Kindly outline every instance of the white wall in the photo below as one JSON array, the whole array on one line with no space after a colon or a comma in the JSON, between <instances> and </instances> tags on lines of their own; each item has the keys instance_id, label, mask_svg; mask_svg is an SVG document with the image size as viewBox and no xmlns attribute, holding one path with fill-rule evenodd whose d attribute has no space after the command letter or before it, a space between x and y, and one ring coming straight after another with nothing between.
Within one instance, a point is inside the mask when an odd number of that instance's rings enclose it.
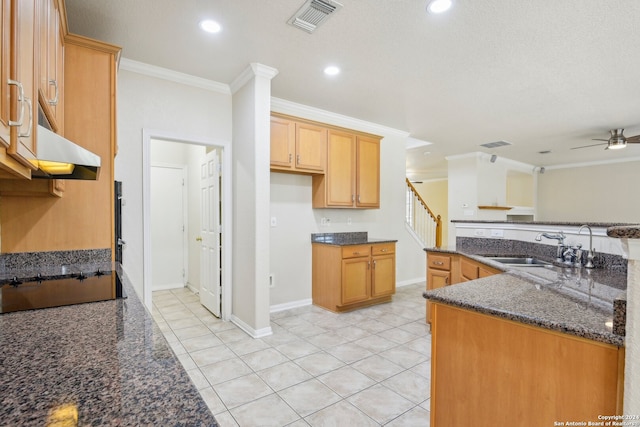
<instances>
[{"instance_id":1,"label":"white wall","mask_svg":"<svg viewBox=\"0 0 640 427\"><path fill-rule=\"evenodd\" d=\"M311 297L311 233L367 231L370 237L397 239L396 276L398 285L424 281L426 268L424 251L409 234L404 226L405 206L405 153L404 146L406 135L388 128L281 100L274 99L272 105L273 111L383 136L381 146L380 209L363 210L349 209L311 209L311 177L277 173L271 173L271 199L270 216L276 216L277 226L271 229L271 262L270 267L275 279L275 287L271 289L271 307L308 303ZM329 218L330 227L320 226L322 217Z\"/></svg>"},{"instance_id":2,"label":"white wall","mask_svg":"<svg viewBox=\"0 0 640 427\"><path fill-rule=\"evenodd\" d=\"M610 222L633 223L640 223L640 198L637 194L637 187L640 183L640 159L635 161L574 167L568 167L560 169L547 168L545 174L538 175L538 188L537 199L538 207L536 220L545 221Z\"/></svg>"},{"instance_id":3,"label":"white wall","mask_svg":"<svg viewBox=\"0 0 640 427\"><path fill-rule=\"evenodd\" d=\"M143 290L143 231L142 133L142 129L153 129L175 134L184 135L184 139L208 139L231 140L231 96L214 90L177 83L127 70L123 60L118 76L118 107L117 111L118 131L118 153L115 160L115 179L123 182L123 238L127 243L123 250L123 265L138 295L142 298Z\"/></svg>"}]
</instances>

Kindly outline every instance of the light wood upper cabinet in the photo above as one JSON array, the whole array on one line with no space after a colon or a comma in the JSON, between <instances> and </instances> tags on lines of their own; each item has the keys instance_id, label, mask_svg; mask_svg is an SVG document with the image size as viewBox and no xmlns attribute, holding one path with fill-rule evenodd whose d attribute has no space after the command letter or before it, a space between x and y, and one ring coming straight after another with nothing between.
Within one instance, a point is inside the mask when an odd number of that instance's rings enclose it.
<instances>
[{"instance_id":1,"label":"light wood upper cabinet","mask_svg":"<svg viewBox=\"0 0 640 427\"><path fill-rule=\"evenodd\" d=\"M7 0L0 0L0 71L0 146L5 148L10 145L10 128L9 124L10 116L10 92L8 82L10 74L10 54L11 50L10 46L11 38L11 1Z\"/></svg>"},{"instance_id":2,"label":"light wood upper cabinet","mask_svg":"<svg viewBox=\"0 0 640 427\"><path fill-rule=\"evenodd\" d=\"M38 94L39 102L54 132L62 134L63 116L63 102L62 97L64 92L63 83L64 72L63 67L64 58L63 53L63 38L61 27L61 20L60 7L57 0L38 0L39 34L39 71Z\"/></svg>"},{"instance_id":3,"label":"light wood upper cabinet","mask_svg":"<svg viewBox=\"0 0 640 427\"><path fill-rule=\"evenodd\" d=\"M363 207L378 208L380 204L380 139L364 136L358 136L356 140L356 207Z\"/></svg>"},{"instance_id":4,"label":"light wood upper cabinet","mask_svg":"<svg viewBox=\"0 0 640 427\"><path fill-rule=\"evenodd\" d=\"M271 118L270 146L271 154L271 171L310 174L324 173L327 132L326 128L314 124L292 119L286 116L273 114Z\"/></svg>"},{"instance_id":5,"label":"light wood upper cabinet","mask_svg":"<svg viewBox=\"0 0 640 427\"><path fill-rule=\"evenodd\" d=\"M37 43L35 38L36 18L36 7L35 0L16 0L11 2L11 22L12 42L10 46L10 117L15 124L11 126L10 144L7 150L9 155L28 168L35 169L36 151L36 128L37 120L36 87L36 75L37 63L35 54Z\"/></svg>"},{"instance_id":6,"label":"light wood upper cabinet","mask_svg":"<svg viewBox=\"0 0 640 427\"><path fill-rule=\"evenodd\" d=\"M346 130L330 129L328 137L327 150L327 168L324 176L313 177L313 208L379 208L380 180L380 138L372 135L362 134Z\"/></svg>"},{"instance_id":7,"label":"light wood upper cabinet","mask_svg":"<svg viewBox=\"0 0 640 427\"><path fill-rule=\"evenodd\" d=\"M327 150L328 154L328 166L325 179L326 185L326 192L325 198L327 206L336 207L353 207L355 202L355 166L356 162L355 151L355 135L347 132L333 130L329 130ZM312 207L325 207L315 205Z\"/></svg>"}]
</instances>

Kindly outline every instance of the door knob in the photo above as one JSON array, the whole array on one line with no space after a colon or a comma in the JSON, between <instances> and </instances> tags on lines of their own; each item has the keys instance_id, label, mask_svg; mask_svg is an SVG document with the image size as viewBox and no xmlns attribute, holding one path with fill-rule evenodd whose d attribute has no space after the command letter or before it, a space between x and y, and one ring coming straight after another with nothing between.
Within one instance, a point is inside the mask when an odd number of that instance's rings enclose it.
<instances>
[{"instance_id":1,"label":"door knob","mask_svg":"<svg viewBox=\"0 0 640 427\"><path fill-rule=\"evenodd\" d=\"M198 236L200 237L196 237L196 241L201 242L203 240L202 237Z\"/></svg>"}]
</instances>

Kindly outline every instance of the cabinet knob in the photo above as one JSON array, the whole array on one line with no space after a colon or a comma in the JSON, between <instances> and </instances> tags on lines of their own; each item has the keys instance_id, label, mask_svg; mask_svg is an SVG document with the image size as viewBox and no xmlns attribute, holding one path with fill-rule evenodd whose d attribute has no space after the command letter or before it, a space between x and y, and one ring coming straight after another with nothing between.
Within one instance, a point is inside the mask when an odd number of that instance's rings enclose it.
<instances>
[{"instance_id":1,"label":"cabinet knob","mask_svg":"<svg viewBox=\"0 0 640 427\"><path fill-rule=\"evenodd\" d=\"M386 247L385 249L381 249L381 252L387 252L387 251Z\"/></svg>"},{"instance_id":2,"label":"cabinet knob","mask_svg":"<svg viewBox=\"0 0 640 427\"><path fill-rule=\"evenodd\" d=\"M196 241L201 242L203 240L202 237L198 236L200 237L196 237Z\"/></svg>"},{"instance_id":3,"label":"cabinet knob","mask_svg":"<svg viewBox=\"0 0 640 427\"><path fill-rule=\"evenodd\" d=\"M359 252L353 252L353 255L358 255L361 253Z\"/></svg>"},{"instance_id":4,"label":"cabinet knob","mask_svg":"<svg viewBox=\"0 0 640 427\"><path fill-rule=\"evenodd\" d=\"M443 265L445 264L441 261L434 261L433 264L436 265Z\"/></svg>"},{"instance_id":5,"label":"cabinet knob","mask_svg":"<svg viewBox=\"0 0 640 427\"><path fill-rule=\"evenodd\" d=\"M289 163L293 162L292 161L292 155L293 154L289 153Z\"/></svg>"}]
</instances>

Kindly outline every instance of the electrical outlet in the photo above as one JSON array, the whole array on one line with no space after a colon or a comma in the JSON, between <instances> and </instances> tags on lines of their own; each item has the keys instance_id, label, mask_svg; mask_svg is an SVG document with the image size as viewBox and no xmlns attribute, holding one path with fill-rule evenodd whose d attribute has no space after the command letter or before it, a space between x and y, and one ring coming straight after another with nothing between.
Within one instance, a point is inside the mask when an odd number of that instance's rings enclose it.
<instances>
[{"instance_id":1,"label":"electrical outlet","mask_svg":"<svg viewBox=\"0 0 640 427\"><path fill-rule=\"evenodd\" d=\"M269 277L269 286L270 288L274 288L275 286L274 274L270 274Z\"/></svg>"},{"instance_id":2,"label":"electrical outlet","mask_svg":"<svg viewBox=\"0 0 640 427\"><path fill-rule=\"evenodd\" d=\"M326 220L324 221L326 221L325 225L328 227L330 227L331 223L331 222L330 218L326 218Z\"/></svg>"},{"instance_id":3,"label":"electrical outlet","mask_svg":"<svg viewBox=\"0 0 640 427\"><path fill-rule=\"evenodd\" d=\"M492 229L491 232L491 237L504 237L504 230L500 229Z\"/></svg>"},{"instance_id":4,"label":"electrical outlet","mask_svg":"<svg viewBox=\"0 0 640 427\"><path fill-rule=\"evenodd\" d=\"M351 217L347 217L347 225L351 225L352 223L352 219Z\"/></svg>"},{"instance_id":5,"label":"electrical outlet","mask_svg":"<svg viewBox=\"0 0 640 427\"><path fill-rule=\"evenodd\" d=\"M322 226L326 226L326 219L327 218L323 217L321 219L320 225Z\"/></svg>"},{"instance_id":6,"label":"electrical outlet","mask_svg":"<svg viewBox=\"0 0 640 427\"><path fill-rule=\"evenodd\" d=\"M476 229L474 233L475 236L485 236L485 230L483 229Z\"/></svg>"}]
</instances>

